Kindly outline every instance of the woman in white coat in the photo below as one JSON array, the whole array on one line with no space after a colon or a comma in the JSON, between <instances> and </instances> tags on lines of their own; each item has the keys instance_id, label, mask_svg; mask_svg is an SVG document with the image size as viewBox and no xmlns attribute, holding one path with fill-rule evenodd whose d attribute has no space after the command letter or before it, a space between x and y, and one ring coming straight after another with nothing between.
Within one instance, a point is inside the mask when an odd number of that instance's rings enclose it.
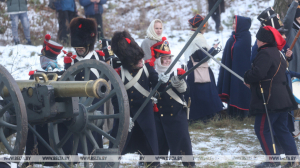
<instances>
[{"instance_id":1,"label":"woman in white coat","mask_svg":"<svg viewBox=\"0 0 300 168\"><path fill-rule=\"evenodd\" d=\"M160 19L154 19L150 24L147 30L147 35L145 39L142 43L141 46L145 54L144 58L142 59L146 60L151 59L151 52L150 47L158 42L162 40L163 23L162 22Z\"/></svg>"}]
</instances>

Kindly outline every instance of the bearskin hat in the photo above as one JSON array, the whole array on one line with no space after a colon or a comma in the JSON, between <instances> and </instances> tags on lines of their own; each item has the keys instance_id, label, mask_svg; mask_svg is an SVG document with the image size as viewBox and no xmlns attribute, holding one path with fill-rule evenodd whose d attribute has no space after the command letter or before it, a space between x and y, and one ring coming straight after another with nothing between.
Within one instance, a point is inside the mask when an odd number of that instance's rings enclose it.
<instances>
[{"instance_id":1,"label":"bearskin hat","mask_svg":"<svg viewBox=\"0 0 300 168\"><path fill-rule=\"evenodd\" d=\"M263 26L267 26L267 25L271 26L276 29L282 28L283 24L280 19L278 14L273 10L274 9L270 7L266 9L256 18L261 22L262 27Z\"/></svg>"},{"instance_id":2,"label":"bearskin hat","mask_svg":"<svg viewBox=\"0 0 300 168\"><path fill-rule=\"evenodd\" d=\"M97 34L97 25L95 19L88 18L84 18L76 17L78 18L73 18L70 23L71 42L71 46L74 47L88 47L90 52L91 51L94 50L94 45L96 40Z\"/></svg>"},{"instance_id":3,"label":"bearskin hat","mask_svg":"<svg viewBox=\"0 0 300 168\"><path fill-rule=\"evenodd\" d=\"M41 51L42 55L45 56L50 59L55 60L56 60L58 55L60 54L63 47L62 45L54 41L50 40L51 38L51 37L48 33L47 35L46 33L45 38L42 50Z\"/></svg>"},{"instance_id":4,"label":"bearskin hat","mask_svg":"<svg viewBox=\"0 0 300 168\"><path fill-rule=\"evenodd\" d=\"M120 60L123 67L124 68L128 70L132 70L137 63L144 57L144 53L141 47L139 47L139 46L131 36L128 31L124 30L126 31L119 31L115 32L112 38L112 44L111 46L114 53Z\"/></svg>"}]
</instances>

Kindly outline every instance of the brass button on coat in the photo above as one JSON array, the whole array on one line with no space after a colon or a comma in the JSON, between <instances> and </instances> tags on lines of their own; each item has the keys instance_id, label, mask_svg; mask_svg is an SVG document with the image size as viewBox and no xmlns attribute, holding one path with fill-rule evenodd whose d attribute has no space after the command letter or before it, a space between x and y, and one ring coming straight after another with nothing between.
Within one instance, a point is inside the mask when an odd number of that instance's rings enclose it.
<instances>
[{"instance_id":1,"label":"brass button on coat","mask_svg":"<svg viewBox=\"0 0 300 168\"><path fill-rule=\"evenodd\" d=\"M130 100L133 101L133 99Z\"/></svg>"},{"instance_id":2,"label":"brass button on coat","mask_svg":"<svg viewBox=\"0 0 300 168\"><path fill-rule=\"evenodd\" d=\"M162 108L162 106L159 107Z\"/></svg>"},{"instance_id":3,"label":"brass button on coat","mask_svg":"<svg viewBox=\"0 0 300 168\"><path fill-rule=\"evenodd\" d=\"M170 115L173 116L172 112Z\"/></svg>"},{"instance_id":4,"label":"brass button on coat","mask_svg":"<svg viewBox=\"0 0 300 168\"><path fill-rule=\"evenodd\" d=\"M169 98L172 99L172 97Z\"/></svg>"},{"instance_id":5,"label":"brass button on coat","mask_svg":"<svg viewBox=\"0 0 300 168\"><path fill-rule=\"evenodd\" d=\"M173 108L173 106L170 107Z\"/></svg>"},{"instance_id":6,"label":"brass button on coat","mask_svg":"<svg viewBox=\"0 0 300 168\"><path fill-rule=\"evenodd\" d=\"M163 114L161 114L161 117L163 117Z\"/></svg>"},{"instance_id":7,"label":"brass button on coat","mask_svg":"<svg viewBox=\"0 0 300 168\"><path fill-rule=\"evenodd\" d=\"M133 91L130 92L133 93Z\"/></svg>"}]
</instances>

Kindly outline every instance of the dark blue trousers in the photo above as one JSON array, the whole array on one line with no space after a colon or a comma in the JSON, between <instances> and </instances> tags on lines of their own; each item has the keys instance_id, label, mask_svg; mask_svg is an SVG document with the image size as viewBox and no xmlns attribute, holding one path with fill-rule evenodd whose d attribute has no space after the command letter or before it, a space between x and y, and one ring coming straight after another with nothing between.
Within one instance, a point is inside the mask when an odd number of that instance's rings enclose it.
<instances>
[{"instance_id":1,"label":"dark blue trousers","mask_svg":"<svg viewBox=\"0 0 300 168\"><path fill-rule=\"evenodd\" d=\"M295 141L287 126L287 121L288 115L287 111L282 113L273 113L269 114L269 115L271 126L273 130L273 136L274 134L282 147L285 153L285 155L298 155L297 147L296 146ZM258 139L259 139L261 146L263 150L266 155L279 155L278 148L276 145L276 154L274 154L272 143L271 134L268 121L266 114L256 115L254 128Z\"/></svg>"}]
</instances>

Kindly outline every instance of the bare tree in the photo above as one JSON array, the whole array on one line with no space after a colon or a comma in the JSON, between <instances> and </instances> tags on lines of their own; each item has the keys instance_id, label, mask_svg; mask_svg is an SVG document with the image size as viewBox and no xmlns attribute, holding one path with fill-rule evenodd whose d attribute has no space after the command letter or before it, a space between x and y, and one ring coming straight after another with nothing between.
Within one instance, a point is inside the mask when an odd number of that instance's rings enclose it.
<instances>
[{"instance_id":1,"label":"bare tree","mask_svg":"<svg viewBox=\"0 0 300 168\"><path fill-rule=\"evenodd\" d=\"M280 17L283 21L283 19L285 16L288 9L288 5L292 3L295 0L275 0L274 3L274 8L275 12L279 14Z\"/></svg>"}]
</instances>

